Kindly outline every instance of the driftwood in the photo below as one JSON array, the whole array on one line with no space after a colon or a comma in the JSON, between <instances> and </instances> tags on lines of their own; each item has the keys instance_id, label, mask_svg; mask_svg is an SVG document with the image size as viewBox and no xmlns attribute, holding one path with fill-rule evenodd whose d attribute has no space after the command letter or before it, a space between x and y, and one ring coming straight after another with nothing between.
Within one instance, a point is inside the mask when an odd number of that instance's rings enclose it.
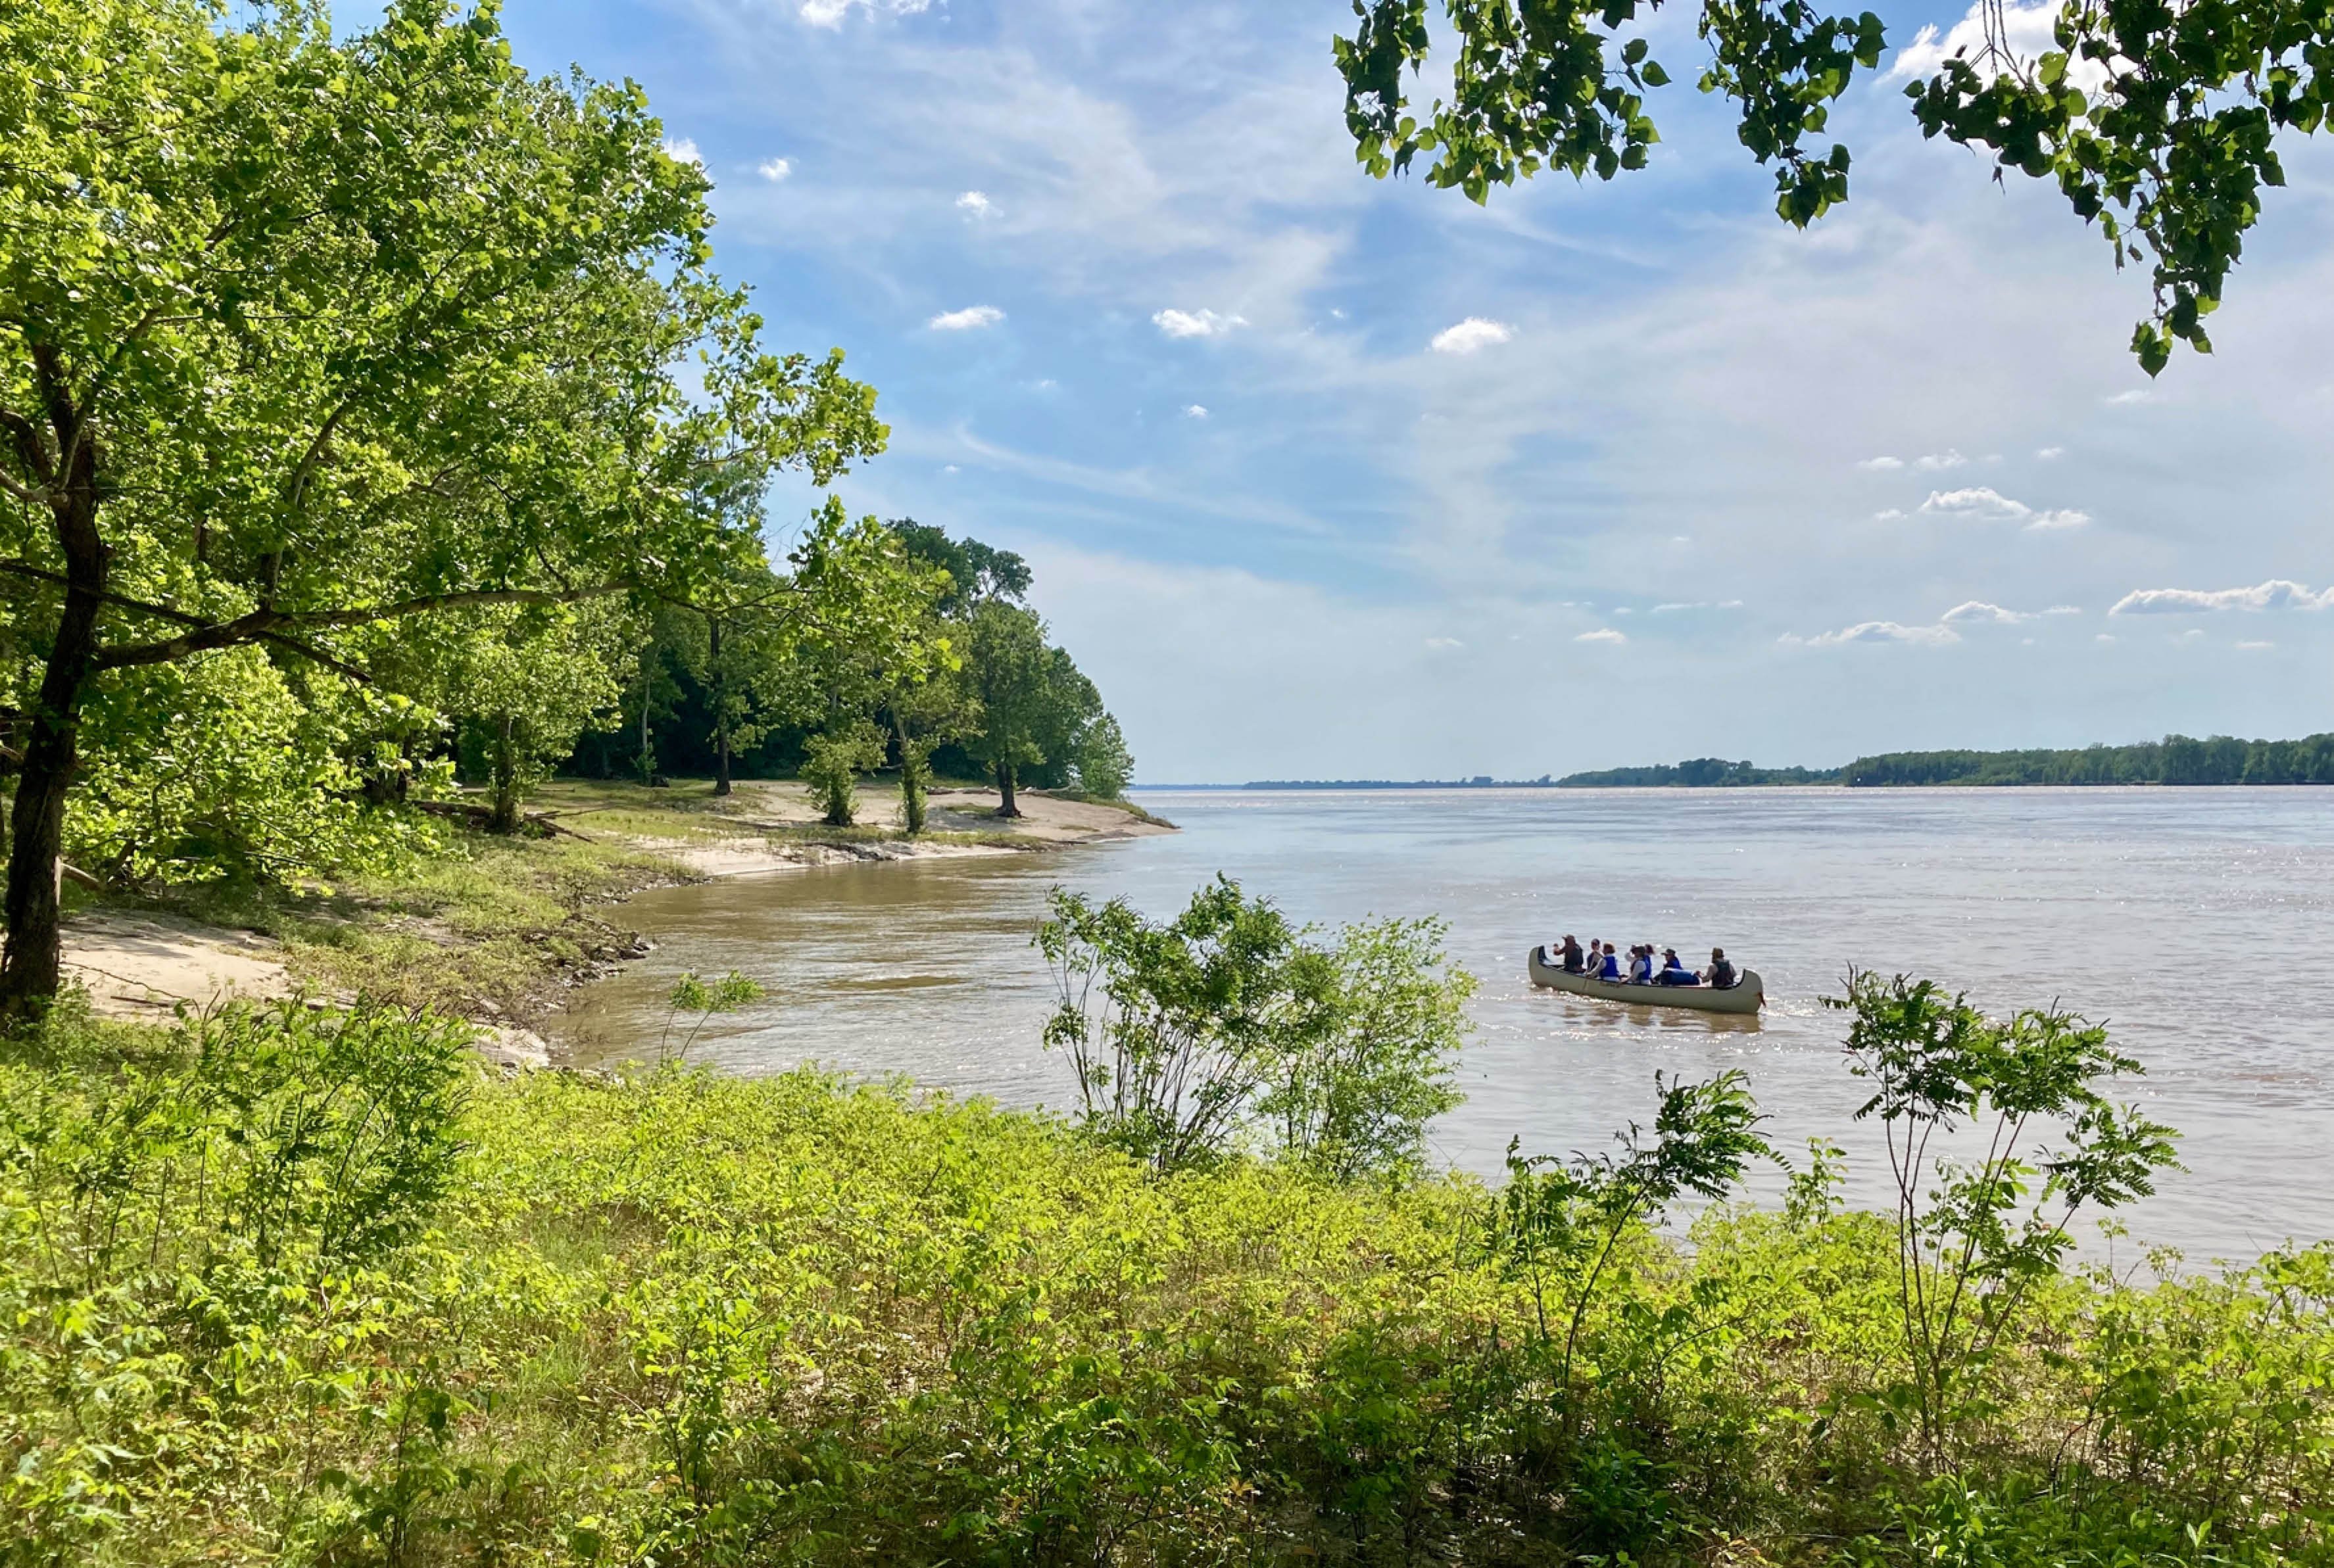
<instances>
[{"instance_id":1,"label":"driftwood","mask_svg":"<svg viewBox=\"0 0 2334 1568\"><path fill-rule=\"evenodd\" d=\"M404 803L410 807L425 813L467 821L474 826L483 829L491 827L494 813L491 807L461 802L423 800ZM520 818L522 826L539 830L549 835L564 835L588 843L595 841L555 821L556 813L523 812Z\"/></svg>"}]
</instances>

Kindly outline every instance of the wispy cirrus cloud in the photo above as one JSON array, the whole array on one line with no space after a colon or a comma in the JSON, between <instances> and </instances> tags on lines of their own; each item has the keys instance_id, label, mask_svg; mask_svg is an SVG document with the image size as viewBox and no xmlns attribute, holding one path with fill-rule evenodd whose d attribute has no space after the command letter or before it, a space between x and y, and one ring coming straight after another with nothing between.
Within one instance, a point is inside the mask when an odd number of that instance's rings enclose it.
<instances>
[{"instance_id":1,"label":"wispy cirrus cloud","mask_svg":"<svg viewBox=\"0 0 2334 1568\"><path fill-rule=\"evenodd\" d=\"M1577 643L1613 645L1625 644L1629 639L1617 629L1603 628L1579 633L1572 640Z\"/></svg>"},{"instance_id":2,"label":"wispy cirrus cloud","mask_svg":"<svg viewBox=\"0 0 2334 1568\"><path fill-rule=\"evenodd\" d=\"M2284 611L2320 611L2334 608L2334 587L2316 592L2300 583L2279 578L2252 586L2211 591L2179 589L2136 590L2127 594L2109 610L2109 615L2209 613L2233 611L2257 612Z\"/></svg>"}]
</instances>

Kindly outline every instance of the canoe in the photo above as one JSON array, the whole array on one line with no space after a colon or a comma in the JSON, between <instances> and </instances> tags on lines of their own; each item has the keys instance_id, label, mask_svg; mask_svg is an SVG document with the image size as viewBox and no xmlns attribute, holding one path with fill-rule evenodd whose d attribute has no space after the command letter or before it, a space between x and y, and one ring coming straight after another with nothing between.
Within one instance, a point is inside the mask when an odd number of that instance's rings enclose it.
<instances>
[{"instance_id":1,"label":"canoe","mask_svg":"<svg viewBox=\"0 0 2334 1568\"><path fill-rule=\"evenodd\" d=\"M1706 986L1669 986L1603 981L1567 972L1548 962L1546 948L1535 948L1529 957L1529 976L1534 985L1594 998L1638 1005L1683 1008L1712 1013L1742 1015L1758 1013L1763 1003L1763 985L1757 972L1744 969L1737 985L1719 990Z\"/></svg>"}]
</instances>

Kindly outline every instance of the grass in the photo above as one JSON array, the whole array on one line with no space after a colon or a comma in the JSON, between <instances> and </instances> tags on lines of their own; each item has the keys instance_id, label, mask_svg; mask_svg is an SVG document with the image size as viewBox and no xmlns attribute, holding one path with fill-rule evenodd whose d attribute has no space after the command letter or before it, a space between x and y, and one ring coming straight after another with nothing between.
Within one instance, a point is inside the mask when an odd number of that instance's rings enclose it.
<instances>
[{"instance_id":1,"label":"grass","mask_svg":"<svg viewBox=\"0 0 2334 1568\"><path fill-rule=\"evenodd\" d=\"M1712 1210L1686 1246L1637 1233L1586 1326L1578 1378L1555 1378L1529 1281L1481 1244L1489 1193L1466 1178L1342 1185L1249 1159L1159 1177L1056 1120L803 1073L751 1082L695 1073L477 1080L442 1032L378 1016L346 1023L294 1011L151 1032L68 1024L0 1058L0 1522L12 1563L1420 1563L2300 1565L2334 1562L2334 1251L2281 1254L2248 1271L2156 1284L2070 1273L2040 1294L1956 1415L1953 1465L1926 1465L1899 1416L1892 1223L1857 1212Z\"/></svg>"}]
</instances>

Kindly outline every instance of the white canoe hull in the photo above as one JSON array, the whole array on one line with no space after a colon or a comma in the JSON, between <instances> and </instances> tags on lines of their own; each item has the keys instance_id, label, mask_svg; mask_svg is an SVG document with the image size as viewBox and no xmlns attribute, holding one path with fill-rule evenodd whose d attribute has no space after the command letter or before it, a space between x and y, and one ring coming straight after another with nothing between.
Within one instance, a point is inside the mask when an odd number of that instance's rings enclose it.
<instances>
[{"instance_id":1,"label":"white canoe hull","mask_svg":"<svg viewBox=\"0 0 2334 1568\"><path fill-rule=\"evenodd\" d=\"M1530 977L1535 985L1584 996L1636 1005L1682 1008L1712 1013L1742 1015L1758 1013L1763 1002L1762 982L1756 971L1742 970L1738 985L1720 990L1703 986L1668 986L1602 981L1566 971L1547 962L1546 948L1535 948L1528 957Z\"/></svg>"}]
</instances>

